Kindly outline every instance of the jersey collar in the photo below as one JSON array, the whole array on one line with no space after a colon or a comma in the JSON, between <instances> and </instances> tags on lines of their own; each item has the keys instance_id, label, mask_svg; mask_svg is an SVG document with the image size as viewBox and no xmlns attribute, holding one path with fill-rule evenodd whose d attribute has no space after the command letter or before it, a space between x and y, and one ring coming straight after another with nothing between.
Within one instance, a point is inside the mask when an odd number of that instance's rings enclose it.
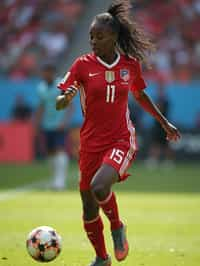
<instances>
[{"instance_id":1,"label":"jersey collar","mask_svg":"<svg viewBox=\"0 0 200 266\"><path fill-rule=\"evenodd\" d=\"M109 64L104 61L99 57L98 56L96 57L99 62L106 67L110 69L117 65L120 59L120 54L117 50L116 54L117 52L117 57L115 61L111 64Z\"/></svg>"}]
</instances>

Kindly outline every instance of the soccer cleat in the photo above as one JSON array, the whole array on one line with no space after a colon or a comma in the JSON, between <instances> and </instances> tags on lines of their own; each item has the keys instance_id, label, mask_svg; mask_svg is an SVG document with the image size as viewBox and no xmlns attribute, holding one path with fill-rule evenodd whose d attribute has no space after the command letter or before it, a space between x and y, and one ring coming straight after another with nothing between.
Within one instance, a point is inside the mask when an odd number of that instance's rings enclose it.
<instances>
[{"instance_id":1,"label":"soccer cleat","mask_svg":"<svg viewBox=\"0 0 200 266\"><path fill-rule=\"evenodd\" d=\"M94 261L88 266L111 266L111 258L109 255L107 259L105 259L105 260L99 257L96 257L95 261Z\"/></svg>"},{"instance_id":2,"label":"soccer cleat","mask_svg":"<svg viewBox=\"0 0 200 266\"><path fill-rule=\"evenodd\" d=\"M119 229L113 230L112 231L112 235L114 246L115 257L118 261L122 261L123 260L127 257L129 249L128 240L127 242L126 233L126 228L123 224Z\"/></svg>"}]
</instances>

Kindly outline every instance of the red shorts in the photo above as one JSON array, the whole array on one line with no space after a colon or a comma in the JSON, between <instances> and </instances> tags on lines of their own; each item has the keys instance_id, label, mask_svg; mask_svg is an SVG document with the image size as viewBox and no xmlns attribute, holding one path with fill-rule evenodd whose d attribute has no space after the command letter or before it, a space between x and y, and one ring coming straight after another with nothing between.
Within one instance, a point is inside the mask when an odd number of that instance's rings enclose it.
<instances>
[{"instance_id":1,"label":"red shorts","mask_svg":"<svg viewBox=\"0 0 200 266\"><path fill-rule=\"evenodd\" d=\"M119 175L119 181L121 181L125 180L128 176L126 172L131 163L135 158L136 152L136 145L130 145L130 143L126 142L121 143L120 142L112 146L108 149L104 151L98 152L87 152L81 151L79 160L80 174L79 186L81 191L88 190L90 189L90 184L94 175L100 167L101 165L105 163L110 165L114 168L115 168Z\"/></svg>"}]
</instances>

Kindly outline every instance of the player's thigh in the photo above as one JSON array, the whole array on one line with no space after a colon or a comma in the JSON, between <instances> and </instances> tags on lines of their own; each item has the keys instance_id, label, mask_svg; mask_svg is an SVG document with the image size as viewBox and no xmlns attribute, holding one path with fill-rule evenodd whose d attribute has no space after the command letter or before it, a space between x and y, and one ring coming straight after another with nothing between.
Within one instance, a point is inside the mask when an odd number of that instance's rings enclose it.
<instances>
[{"instance_id":1,"label":"player's thigh","mask_svg":"<svg viewBox=\"0 0 200 266\"><path fill-rule=\"evenodd\" d=\"M116 181L121 181L127 177L126 172L129 167L134 160L136 155L137 150L135 145L132 145L132 144L128 142L124 142L123 144L118 144L118 143L111 148L105 155L103 159L103 163L111 166L115 169L118 174L118 180Z\"/></svg>"},{"instance_id":2,"label":"player's thigh","mask_svg":"<svg viewBox=\"0 0 200 266\"><path fill-rule=\"evenodd\" d=\"M105 193L109 192L112 185L118 181L118 173L114 167L106 163L103 163L97 171L94 176L91 182L91 187L93 191L97 191L101 190L105 191Z\"/></svg>"},{"instance_id":3,"label":"player's thigh","mask_svg":"<svg viewBox=\"0 0 200 266\"><path fill-rule=\"evenodd\" d=\"M91 187L90 185L93 177L101 165L103 157L103 153L101 152L96 153L84 152L81 151L79 155L79 164L80 172L79 183L80 191L86 191L91 189Z\"/></svg>"}]
</instances>

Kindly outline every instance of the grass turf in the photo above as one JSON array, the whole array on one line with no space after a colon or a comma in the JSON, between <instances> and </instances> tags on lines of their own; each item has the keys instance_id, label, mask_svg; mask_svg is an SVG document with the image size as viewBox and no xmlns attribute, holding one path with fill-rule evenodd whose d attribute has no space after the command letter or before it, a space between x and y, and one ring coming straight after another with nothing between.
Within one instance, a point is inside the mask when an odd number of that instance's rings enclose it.
<instances>
[{"instance_id":1,"label":"grass turf","mask_svg":"<svg viewBox=\"0 0 200 266\"><path fill-rule=\"evenodd\" d=\"M180 165L173 169L160 168L152 170L145 169L142 165L138 164L131 169L132 175L126 183L116 185L120 212L128 226L128 236L130 244L130 254L125 262L120 263L120 265L135 266L200 266L200 260L200 192L199 167L195 165ZM70 175L69 190L64 192L42 191L31 191L27 193L18 194L12 198L0 201L0 266L30 266L39 264L30 258L25 249L25 239L29 231L40 225L48 225L56 228L63 238L63 249L59 257L48 265L57 266L87 266L94 255L82 229L81 214L81 205L78 192L74 191L77 182L76 178L77 174L76 164L72 163L70 167ZM40 179L42 174L45 180L48 176L47 165L35 164L26 166L16 166L8 165L0 166L0 188L5 190L19 185L31 183ZM107 220L104 217L106 242L109 252L113 257L112 244ZM113 265L119 265L113 258Z\"/></svg>"},{"instance_id":2,"label":"grass turf","mask_svg":"<svg viewBox=\"0 0 200 266\"><path fill-rule=\"evenodd\" d=\"M152 192L164 192L187 193L200 193L200 180L199 176L200 170L200 166L197 164L193 164L185 163L179 164L174 168L160 167L149 169L144 167L144 164L140 163L135 163L129 171L131 175L127 181L120 184L121 185L116 185L116 189L121 191ZM42 161L37 163L21 165L5 164L0 165L0 189L4 189L13 188L30 184L43 180L49 180L50 172L49 174L48 164ZM73 190L77 190L77 180L79 175L76 161L72 161L69 166L69 172L68 189Z\"/></svg>"}]
</instances>

